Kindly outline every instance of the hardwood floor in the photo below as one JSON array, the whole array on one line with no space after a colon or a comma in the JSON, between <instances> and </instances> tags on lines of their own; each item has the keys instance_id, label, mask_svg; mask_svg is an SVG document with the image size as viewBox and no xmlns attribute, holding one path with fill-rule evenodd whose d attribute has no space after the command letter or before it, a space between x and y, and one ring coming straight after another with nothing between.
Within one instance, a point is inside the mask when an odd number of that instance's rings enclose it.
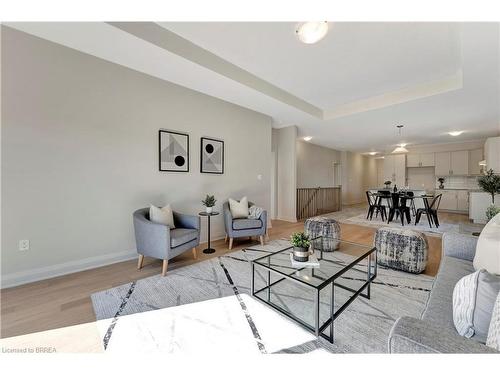
<instances>
[{"instance_id":1,"label":"hardwood floor","mask_svg":"<svg viewBox=\"0 0 500 375\"><path fill-rule=\"evenodd\" d=\"M137 270L138 260L132 260L29 284L7 289L1 291L1 337L3 338L95 321L90 294L154 275L160 274L162 267L162 261L149 258L144 258L142 270ZM193 258L192 252L187 252L169 261L167 269L171 270L198 262L230 252L227 243L222 239L211 242L217 252L208 255L201 252L204 244L199 246L197 250L197 259ZM373 241L373 236L376 228L347 224L341 224L342 239L370 245ZM281 221L272 221L273 226L269 231L269 239L288 238L292 232L303 230L303 222L292 223ZM428 236L430 249L428 266L425 273L434 276L437 271L441 257L441 238ZM236 251L253 244L259 244L258 237L252 240L235 240L231 251ZM439 217L450 222L466 222L468 218L464 215L450 214L443 214Z\"/></svg>"}]
</instances>

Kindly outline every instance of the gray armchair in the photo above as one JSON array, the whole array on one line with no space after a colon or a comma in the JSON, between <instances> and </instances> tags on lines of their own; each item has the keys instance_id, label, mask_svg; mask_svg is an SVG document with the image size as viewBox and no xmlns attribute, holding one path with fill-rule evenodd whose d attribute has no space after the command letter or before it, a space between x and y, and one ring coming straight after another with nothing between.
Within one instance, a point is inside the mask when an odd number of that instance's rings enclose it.
<instances>
[{"instance_id":1,"label":"gray armchair","mask_svg":"<svg viewBox=\"0 0 500 375\"><path fill-rule=\"evenodd\" d=\"M233 243L233 239L236 238L258 236L262 245L264 245L264 236L266 235L267 227L267 211L263 211L259 219L233 219L229 206L229 202L226 201L223 205L223 212L226 235L226 242L229 237L229 249L232 249ZM249 201L249 208L255 204Z\"/></svg>"},{"instance_id":2,"label":"gray armchair","mask_svg":"<svg viewBox=\"0 0 500 375\"><path fill-rule=\"evenodd\" d=\"M200 218L197 216L181 214L176 212L173 213L175 229L172 229L166 225L155 223L149 220L149 208L143 208L133 212L133 218L137 250L139 255L138 264L138 269L142 268L144 256L147 256L163 260L162 275L165 276L168 265L168 260L192 248L193 256L196 260L196 248L199 244L200 238Z\"/></svg>"}]
</instances>

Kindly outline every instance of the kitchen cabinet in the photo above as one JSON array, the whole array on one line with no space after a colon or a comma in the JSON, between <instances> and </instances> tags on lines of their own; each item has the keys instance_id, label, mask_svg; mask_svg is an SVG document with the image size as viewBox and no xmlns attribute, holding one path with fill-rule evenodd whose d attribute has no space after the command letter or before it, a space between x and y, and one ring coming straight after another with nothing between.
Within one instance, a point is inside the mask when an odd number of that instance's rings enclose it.
<instances>
[{"instance_id":1,"label":"kitchen cabinet","mask_svg":"<svg viewBox=\"0 0 500 375\"><path fill-rule=\"evenodd\" d=\"M487 170L492 169L496 173L500 173L500 137L494 137L492 138L488 138L485 143L485 158L487 166L486 165Z\"/></svg>"},{"instance_id":2,"label":"kitchen cabinet","mask_svg":"<svg viewBox=\"0 0 500 375\"><path fill-rule=\"evenodd\" d=\"M383 165L384 181L392 181L392 186L396 185L402 187L406 185L406 155L386 155L384 158Z\"/></svg>"},{"instance_id":3,"label":"kitchen cabinet","mask_svg":"<svg viewBox=\"0 0 500 375\"><path fill-rule=\"evenodd\" d=\"M484 224L487 222L486 213L486 208L492 204L491 195L485 192L470 192L469 218L475 223L479 223Z\"/></svg>"},{"instance_id":4,"label":"kitchen cabinet","mask_svg":"<svg viewBox=\"0 0 500 375\"><path fill-rule=\"evenodd\" d=\"M483 167L479 165L480 164L478 163L484 159L483 154L483 149L477 149L475 150L470 150L469 153L469 175L478 175L483 174Z\"/></svg>"},{"instance_id":5,"label":"kitchen cabinet","mask_svg":"<svg viewBox=\"0 0 500 375\"><path fill-rule=\"evenodd\" d=\"M436 190L436 194L442 194L442 196L440 204L439 209L453 211L468 211L469 207L469 198L467 190Z\"/></svg>"},{"instance_id":6,"label":"kitchen cabinet","mask_svg":"<svg viewBox=\"0 0 500 375\"><path fill-rule=\"evenodd\" d=\"M458 191L457 192L457 210L460 211L468 211L469 207L469 196L468 191L464 190L460 190Z\"/></svg>"},{"instance_id":7,"label":"kitchen cabinet","mask_svg":"<svg viewBox=\"0 0 500 375\"><path fill-rule=\"evenodd\" d=\"M407 155L407 167L425 167L434 166L435 164L434 157L434 153L411 153Z\"/></svg>"},{"instance_id":8,"label":"kitchen cabinet","mask_svg":"<svg viewBox=\"0 0 500 375\"><path fill-rule=\"evenodd\" d=\"M436 176L463 175L463 176L468 175L469 171L468 164L469 166L469 152L466 150L463 151L441 152L435 154L435 172Z\"/></svg>"}]
</instances>

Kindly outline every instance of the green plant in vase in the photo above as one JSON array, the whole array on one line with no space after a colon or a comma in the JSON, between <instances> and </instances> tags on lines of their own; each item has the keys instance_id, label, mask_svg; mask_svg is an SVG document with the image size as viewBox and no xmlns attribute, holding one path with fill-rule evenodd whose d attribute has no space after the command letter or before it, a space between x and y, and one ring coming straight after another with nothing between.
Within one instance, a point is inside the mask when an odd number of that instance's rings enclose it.
<instances>
[{"instance_id":1,"label":"green plant in vase","mask_svg":"<svg viewBox=\"0 0 500 375\"><path fill-rule=\"evenodd\" d=\"M385 188L389 188L392 183L392 182L388 180L384 182L384 184Z\"/></svg>"},{"instance_id":2,"label":"green plant in vase","mask_svg":"<svg viewBox=\"0 0 500 375\"><path fill-rule=\"evenodd\" d=\"M291 238L291 242L293 247L293 260L300 262L306 262L309 257L309 253L310 241L308 236L303 232L297 232L292 234Z\"/></svg>"},{"instance_id":3,"label":"green plant in vase","mask_svg":"<svg viewBox=\"0 0 500 375\"><path fill-rule=\"evenodd\" d=\"M444 189L444 185L445 179L444 177L441 177L439 178L438 179L439 184L440 182L439 189Z\"/></svg>"},{"instance_id":4,"label":"green plant in vase","mask_svg":"<svg viewBox=\"0 0 500 375\"><path fill-rule=\"evenodd\" d=\"M210 214L211 213L213 212L213 208L215 205L217 201L214 195L209 195L207 194L204 200L201 201L201 202L206 208L206 213Z\"/></svg>"},{"instance_id":5,"label":"green plant in vase","mask_svg":"<svg viewBox=\"0 0 500 375\"><path fill-rule=\"evenodd\" d=\"M490 193L492 200L492 205L487 208L486 215L489 221L493 217L500 211L500 208L495 205L495 195L500 193L500 175L494 174L492 168L486 172L485 175L478 177L477 181L480 188L485 192Z\"/></svg>"}]
</instances>

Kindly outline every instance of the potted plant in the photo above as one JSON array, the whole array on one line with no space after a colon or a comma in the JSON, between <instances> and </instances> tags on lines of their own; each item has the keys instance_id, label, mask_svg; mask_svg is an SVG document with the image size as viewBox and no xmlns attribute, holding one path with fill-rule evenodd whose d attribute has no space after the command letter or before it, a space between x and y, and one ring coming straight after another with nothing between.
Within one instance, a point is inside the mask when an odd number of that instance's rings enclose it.
<instances>
[{"instance_id":1,"label":"potted plant","mask_svg":"<svg viewBox=\"0 0 500 375\"><path fill-rule=\"evenodd\" d=\"M388 180L384 182L384 185L386 189L387 187L387 190L390 186L392 182Z\"/></svg>"},{"instance_id":2,"label":"potted plant","mask_svg":"<svg viewBox=\"0 0 500 375\"><path fill-rule=\"evenodd\" d=\"M292 234L291 238L291 242L293 247L293 260L300 262L304 262L308 261L309 257L309 250L310 244L309 237L305 233L301 232L297 232Z\"/></svg>"},{"instance_id":3,"label":"potted plant","mask_svg":"<svg viewBox=\"0 0 500 375\"><path fill-rule=\"evenodd\" d=\"M215 199L214 195L209 195L207 194L204 200L201 201L201 202L206 208L206 212L207 214L211 214L213 210L213 206L214 207L217 200Z\"/></svg>"},{"instance_id":4,"label":"potted plant","mask_svg":"<svg viewBox=\"0 0 500 375\"><path fill-rule=\"evenodd\" d=\"M492 168L486 172L486 174L477 178L478 184L481 189L485 192L490 193L492 200L492 205L487 208L486 215L489 221L500 209L495 206L495 195L500 193L500 175L494 175Z\"/></svg>"},{"instance_id":5,"label":"potted plant","mask_svg":"<svg viewBox=\"0 0 500 375\"><path fill-rule=\"evenodd\" d=\"M441 177L439 178L438 179L439 184L440 182L439 189L444 189L444 185L443 183L445 182L445 178L444 177Z\"/></svg>"}]
</instances>

